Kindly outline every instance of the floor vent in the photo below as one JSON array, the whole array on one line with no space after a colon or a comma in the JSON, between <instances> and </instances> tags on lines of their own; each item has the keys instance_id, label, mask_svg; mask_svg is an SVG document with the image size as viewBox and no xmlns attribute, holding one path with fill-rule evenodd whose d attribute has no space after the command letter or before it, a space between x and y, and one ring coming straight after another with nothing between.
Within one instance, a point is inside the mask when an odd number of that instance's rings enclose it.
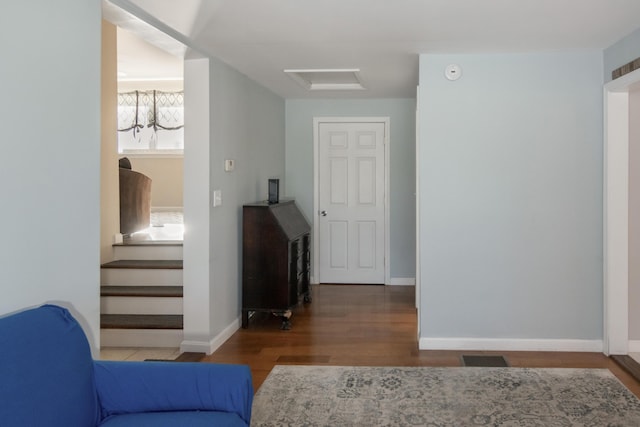
<instances>
[{"instance_id":1,"label":"floor vent","mask_svg":"<svg viewBox=\"0 0 640 427\"><path fill-rule=\"evenodd\" d=\"M496 355L462 355L462 365L468 367L510 367L504 356Z\"/></svg>"}]
</instances>

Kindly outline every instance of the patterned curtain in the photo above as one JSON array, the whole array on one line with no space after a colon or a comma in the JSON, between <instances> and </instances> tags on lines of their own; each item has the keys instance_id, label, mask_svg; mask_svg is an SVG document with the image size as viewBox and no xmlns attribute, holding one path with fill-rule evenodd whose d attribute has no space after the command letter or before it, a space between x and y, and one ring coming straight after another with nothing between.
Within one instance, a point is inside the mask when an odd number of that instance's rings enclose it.
<instances>
[{"instance_id":1,"label":"patterned curtain","mask_svg":"<svg viewBox=\"0 0 640 427\"><path fill-rule=\"evenodd\" d=\"M124 132L133 131L134 135L138 134L145 127L153 128L154 132L161 130L177 130L184 127L184 117L183 113L184 99L184 92L167 92L154 90L152 91L142 91L124 92L118 94L118 132Z\"/></svg>"}]
</instances>

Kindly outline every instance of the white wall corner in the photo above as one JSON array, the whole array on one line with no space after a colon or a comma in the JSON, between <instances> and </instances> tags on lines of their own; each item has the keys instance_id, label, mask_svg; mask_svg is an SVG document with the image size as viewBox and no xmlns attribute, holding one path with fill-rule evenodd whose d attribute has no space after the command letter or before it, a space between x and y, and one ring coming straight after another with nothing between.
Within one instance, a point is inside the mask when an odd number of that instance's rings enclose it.
<instances>
[{"instance_id":1,"label":"white wall corner","mask_svg":"<svg viewBox=\"0 0 640 427\"><path fill-rule=\"evenodd\" d=\"M618 92L621 79L628 79L628 75L606 85L604 95L604 129L605 133L604 148L604 213L604 267L604 341L606 345L604 350L605 354L627 354L629 331L628 299L629 291L629 183L629 92Z\"/></svg>"},{"instance_id":2,"label":"white wall corner","mask_svg":"<svg viewBox=\"0 0 640 427\"><path fill-rule=\"evenodd\" d=\"M419 341L419 350L458 350L481 351L540 351L585 352L603 352L603 340L597 340L552 339L502 339L480 338L429 338L421 337Z\"/></svg>"},{"instance_id":3,"label":"white wall corner","mask_svg":"<svg viewBox=\"0 0 640 427\"><path fill-rule=\"evenodd\" d=\"M180 352L192 352L205 353L209 355L215 351L238 330L241 328L241 318L238 317L217 335L209 341L185 340L180 344Z\"/></svg>"}]
</instances>

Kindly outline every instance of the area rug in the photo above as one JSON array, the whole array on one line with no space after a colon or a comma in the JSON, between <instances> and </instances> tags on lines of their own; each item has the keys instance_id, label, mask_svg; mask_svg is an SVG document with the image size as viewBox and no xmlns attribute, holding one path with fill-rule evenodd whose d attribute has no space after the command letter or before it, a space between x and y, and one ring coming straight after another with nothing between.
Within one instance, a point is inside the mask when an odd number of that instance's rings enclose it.
<instances>
[{"instance_id":1,"label":"area rug","mask_svg":"<svg viewBox=\"0 0 640 427\"><path fill-rule=\"evenodd\" d=\"M275 366L255 395L251 425L255 427L278 426L439 426L538 426L542 427L569 426L635 426L640 426L640 401L606 369L572 369L385 367L280 366Z\"/></svg>"}]
</instances>

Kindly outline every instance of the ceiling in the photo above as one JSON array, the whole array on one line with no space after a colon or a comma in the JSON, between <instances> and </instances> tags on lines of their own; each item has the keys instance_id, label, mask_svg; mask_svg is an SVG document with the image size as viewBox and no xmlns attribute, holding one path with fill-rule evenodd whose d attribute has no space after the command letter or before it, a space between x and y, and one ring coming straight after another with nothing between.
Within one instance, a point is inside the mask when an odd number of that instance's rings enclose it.
<instances>
[{"instance_id":1,"label":"ceiling","mask_svg":"<svg viewBox=\"0 0 640 427\"><path fill-rule=\"evenodd\" d=\"M414 97L418 78L418 54L424 53L553 52L571 50L604 49L640 27L640 1L635 0L275 0L168 0L103 0L105 18L132 31L153 44L181 57L185 44L204 55L215 56L284 98L393 98ZM310 91L286 74L285 69L359 69L358 75L366 90ZM159 28L180 42L172 41L154 29ZM156 73L164 67L158 62L153 68ZM142 52L132 56L144 58Z\"/></svg>"}]
</instances>

